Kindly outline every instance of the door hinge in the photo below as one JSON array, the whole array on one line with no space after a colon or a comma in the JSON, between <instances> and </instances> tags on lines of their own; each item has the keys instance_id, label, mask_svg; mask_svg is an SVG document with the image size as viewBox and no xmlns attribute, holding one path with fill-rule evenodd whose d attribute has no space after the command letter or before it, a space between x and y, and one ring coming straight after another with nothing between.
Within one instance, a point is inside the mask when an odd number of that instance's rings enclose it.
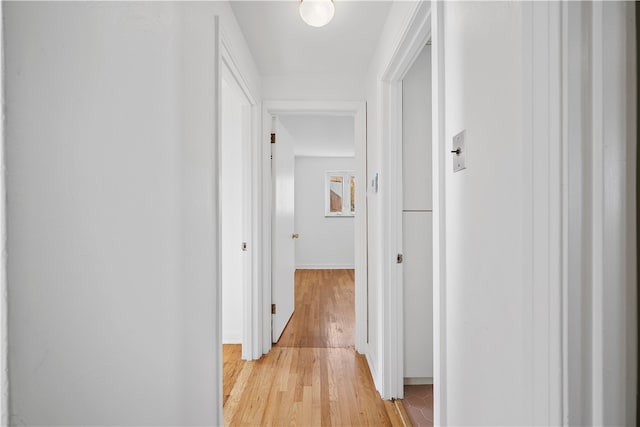
<instances>
[{"instance_id":1,"label":"door hinge","mask_svg":"<svg viewBox=\"0 0 640 427\"><path fill-rule=\"evenodd\" d=\"M247 244L248 243L244 242L242 244L242 251L247 251Z\"/></svg>"},{"instance_id":2,"label":"door hinge","mask_svg":"<svg viewBox=\"0 0 640 427\"><path fill-rule=\"evenodd\" d=\"M397 254L397 264L399 264L403 263L403 254Z\"/></svg>"},{"instance_id":3,"label":"door hinge","mask_svg":"<svg viewBox=\"0 0 640 427\"><path fill-rule=\"evenodd\" d=\"M272 304L271 306L271 310L272 314L276 314L276 304Z\"/></svg>"},{"instance_id":4,"label":"door hinge","mask_svg":"<svg viewBox=\"0 0 640 427\"><path fill-rule=\"evenodd\" d=\"M271 144L275 144L276 142L276 135L275 133L271 133Z\"/></svg>"}]
</instances>

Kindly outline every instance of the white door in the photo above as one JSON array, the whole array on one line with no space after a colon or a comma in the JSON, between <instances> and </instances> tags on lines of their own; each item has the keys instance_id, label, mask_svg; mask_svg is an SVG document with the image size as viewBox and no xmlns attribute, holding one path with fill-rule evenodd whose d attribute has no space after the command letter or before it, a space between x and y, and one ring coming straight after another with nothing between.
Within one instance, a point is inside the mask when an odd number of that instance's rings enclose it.
<instances>
[{"instance_id":1,"label":"white door","mask_svg":"<svg viewBox=\"0 0 640 427\"><path fill-rule=\"evenodd\" d=\"M281 126L276 118L273 125L276 135L276 143L272 145L273 216L272 235L272 304L275 304L275 312L272 316L272 342L277 342L293 313L294 307L294 285L295 263L294 230L294 152L293 139L286 130Z\"/></svg>"},{"instance_id":2,"label":"white door","mask_svg":"<svg viewBox=\"0 0 640 427\"><path fill-rule=\"evenodd\" d=\"M246 208L244 201L244 188L245 154L243 148L243 122L242 118L243 108L239 90L233 87L233 79L227 69L223 65L221 91L222 104L221 113L221 134L220 155L221 159L220 178L220 215L221 227L220 238L221 242L222 312L222 334L223 344L244 344L244 305L245 277L246 253L242 249L243 238L245 234L244 219Z\"/></svg>"},{"instance_id":3,"label":"white door","mask_svg":"<svg viewBox=\"0 0 640 427\"><path fill-rule=\"evenodd\" d=\"M425 47L403 80L403 204L402 208L403 248L404 261L403 265L404 323L404 371L405 383L432 383L433 371L433 337L432 282L432 195L431 136L431 50L429 45Z\"/></svg>"}]
</instances>

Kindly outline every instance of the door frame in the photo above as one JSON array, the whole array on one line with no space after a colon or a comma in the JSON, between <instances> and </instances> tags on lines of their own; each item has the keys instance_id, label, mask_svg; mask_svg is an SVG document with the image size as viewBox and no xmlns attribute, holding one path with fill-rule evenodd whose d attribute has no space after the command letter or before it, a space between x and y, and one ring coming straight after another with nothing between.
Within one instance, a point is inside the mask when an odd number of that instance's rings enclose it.
<instances>
[{"instance_id":1,"label":"door frame","mask_svg":"<svg viewBox=\"0 0 640 427\"><path fill-rule=\"evenodd\" d=\"M247 80L236 63L231 46L225 34L221 30L220 43L220 80L222 76L222 67L226 68L248 104L248 111L243 113L243 132L248 131L242 142L246 158L244 163L243 180L243 203L245 207L243 214L243 222L244 236L248 249L244 263L243 298L243 321L242 360L256 360L262 355L260 351L260 323L258 294L254 290L258 288L260 276L260 238L259 231L261 226L259 213L260 201L259 196L260 180L258 156L259 144L259 105L251 91ZM222 266L221 259L221 252L218 251L218 265ZM218 153L221 148L221 138L218 142ZM218 164L218 171L222 166Z\"/></svg>"},{"instance_id":2,"label":"door frame","mask_svg":"<svg viewBox=\"0 0 640 427\"><path fill-rule=\"evenodd\" d=\"M0 425L4 426L9 424L9 389L8 366L8 325L7 320L8 316L7 285L7 240L6 217L6 169L0 176L0 224L0 239L2 243L2 255L0 258L0 372ZM5 131L5 119L0 122L0 143L2 148L0 151L0 164L5 166L5 152L6 148ZM3 84L0 88L0 100L5 106L5 88ZM0 36L0 43L3 47L4 52L4 31ZM4 21L4 8L0 8L0 20ZM4 69L4 54L0 62Z\"/></svg>"},{"instance_id":3,"label":"door frame","mask_svg":"<svg viewBox=\"0 0 640 427\"><path fill-rule=\"evenodd\" d=\"M389 191L382 191L382 201L384 213L383 228L383 257L385 261L382 266L383 287L382 322L385 326L382 331L382 372L380 388L381 395L385 399L403 398L404 390L404 332L403 273L402 264L398 264L396 260L397 254L402 253L402 144L398 143L402 140L402 81L424 47L431 38L432 30L431 6L429 2L416 2L402 31L400 40L385 68L378 83L382 95L381 110L381 126L383 161L383 175L387 176ZM444 193L439 191L441 181L437 176L439 172L439 160L435 134L437 128L434 115L433 127L433 193L434 281L434 399L438 392L437 388L442 384L440 372L444 372L444 367L438 368L447 359L437 356L442 346L437 346L438 332L444 325L444 319L440 325L436 320L439 318L437 284L443 282L436 278L445 269L438 269L436 264L444 265L444 252L439 245L444 242L444 214L438 212L444 207ZM435 72L431 78L435 81ZM442 254L440 260L437 254Z\"/></svg>"},{"instance_id":4,"label":"door frame","mask_svg":"<svg viewBox=\"0 0 640 427\"><path fill-rule=\"evenodd\" d=\"M269 353L272 345L271 338L271 295L272 279L271 274L272 204L271 149L270 135L272 128L271 116L284 114L293 115L340 115L353 117L354 121L355 166L356 182L361 184L356 186L356 213L354 217L355 231L355 349L360 353L366 353L367 347L367 222L366 185L362 185L366 182L366 102L350 101L264 101L262 111L261 167L262 173L262 207L261 212L262 236L262 285L253 289L259 296L262 309L261 349L263 354Z\"/></svg>"}]
</instances>

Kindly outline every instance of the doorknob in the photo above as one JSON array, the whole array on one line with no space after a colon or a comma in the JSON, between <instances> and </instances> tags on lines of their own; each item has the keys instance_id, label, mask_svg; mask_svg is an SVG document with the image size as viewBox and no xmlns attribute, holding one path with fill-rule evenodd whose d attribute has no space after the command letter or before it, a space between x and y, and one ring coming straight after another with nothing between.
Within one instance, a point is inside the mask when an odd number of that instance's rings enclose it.
<instances>
[{"instance_id":1,"label":"doorknob","mask_svg":"<svg viewBox=\"0 0 640 427\"><path fill-rule=\"evenodd\" d=\"M299 238L299 234L297 233L293 233L292 235L292 239L296 239Z\"/></svg>"}]
</instances>

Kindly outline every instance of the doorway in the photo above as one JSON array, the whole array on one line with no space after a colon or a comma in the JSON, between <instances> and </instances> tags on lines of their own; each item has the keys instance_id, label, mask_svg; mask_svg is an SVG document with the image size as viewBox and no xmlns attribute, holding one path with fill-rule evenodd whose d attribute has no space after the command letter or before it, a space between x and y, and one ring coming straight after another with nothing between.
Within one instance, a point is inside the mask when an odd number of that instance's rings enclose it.
<instances>
[{"instance_id":1,"label":"doorway","mask_svg":"<svg viewBox=\"0 0 640 427\"><path fill-rule=\"evenodd\" d=\"M253 214L257 209L253 192L255 175L254 170L255 103L243 88L238 75L228 61L223 61L221 65L220 100L221 105L220 121L221 125L219 151L219 189L220 241L219 246L221 321L223 375L222 394L223 407L230 395L243 360L255 359L255 327L252 322L258 317L253 314L255 296L252 289L256 270L254 253L255 229Z\"/></svg>"},{"instance_id":2,"label":"doorway","mask_svg":"<svg viewBox=\"0 0 640 427\"><path fill-rule=\"evenodd\" d=\"M223 50L221 65L220 99L221 123L219 150L220 154L219 173L220 254L221 330L222 342L224 346L236 346L233 352L239 354L243 360L257 359L255 341L256 329L255 322L258 317L253 314L256 297L252 288L256 279L257 252L255 246L257 241L255 220L257 216L258 205L255 200L255 191L257 176L255 172L256 106L240 75L230 59L227 51Z\"/></svg>"},{"instance_id":3,"label":"doorway","mask_svg":"<svg viewBox=\"0 0 640 427\"><path fill-rule=\"evenodd\" d=\"M282 114L274 118L275 142L272 147L273 204L272 299L274 305L273 316L273 342L281 343L284 333L286 342L291 342L292 324L300 321L300 307L315 305L318 301L300 300L304 297L323 299L324 294L308 288L311 281L319 286L331 288L338 282L343 282L351 304L350 309L334 313L332 323L341 325L334 336L350 330L347 346L354 346L353 325L353 276L355 265L355 169L354 118L344 115ZM329 298L320 311L324 314L333 304ZM317 333L323 336L320 341L328 339L320 324ZM351 279L337 280L345 272ZM333 336L330 340L344 341L341 337Z\"/></svg>"},{"instance_id":4,"label":"doorway","mask_svg":"<svg viewBox=\"0 0 640 427\"><path fill-rule=\"evenodd\" d=\"M263 340L265 353L270 350L272 342L279 338L279 334L273 334L272 323L283 330L291 315L288 302L293 302L293 268L276 270L278 263L276 255L280 253L277 238L287 249L287 256L295 260L294 235L304 238L302 234L294 231L293 210L289 214L287 225L277 224L280 219L275 213L278 207L273 204L274 197L279 199L281 195L276 194L278 185L276 176L271 176L272 164L283 160L284 156L290 157L288 161L292 166L296 159L289 151L293 150L288 132L278 134L276 117L287 117L294 116L298 118L288 120L290 127L294 121L300 122L311 117L346 117L353 125L354 154L353 165L354 182L364 182L366 164L365 107L364 103L354 102L306 102L282 101L265 103L263 115L264 136L266 142L263 147L263 179L265 196L264 216L270 220L265 223L273 225L264 236L266 248L271 249L264 252L264 294L263 307L264 319ZM355 347L358 352L365 353L367 324L366 313L366 196L366 187L356 185L354 192L355 205L362 208L355 210L353 218L353 265L355 272ZM324 186L325 172L345 172L333 170L323 172L315 182ZM290 200L294 200L294 185L288 186ZM286 309L283 313L279 308L282 300ZM272 145L272 133L276 134ZM323 219L325 211L323 207L321 213ZM321 207L324 203L324 197L320 202ZM288 171L296 167L286 167ZM341 221L347 218L336 218Z\"/></svg>"},{"instance_id":5,"label":"doorway","mask_svg":"<svg viewBox=\"0 0 640 427\"><path fill-rule=\"evenodd\" d=\"M381 202L388 212L382 224L383 254L382 274L386 279L384 286L385 299L382 306L382 322L387 326L381 332L382 347L390 349L381 361L382 379L380 390L385 399L400 399L404 397L405 377L409 383L436 383L433 397L438 395L438 353L437 333L440 326L438 320L438 291L431 283L438 283L439 266L443 254L437 248L443 241L438 232L442 225L442 205L438 190L441 183L435 166L439 161L436 144L425 142L431 140L429 120L432 112L436 113L437 109L430 109L428 74L430 50L425 48L431 38L431 26L434 11L425 3L415 9L413 24L399 43L396 54L389 61L381 78L382 153L384 160L381 173L386 177L388 191L383 192ZM407 96L407 119L411 115L412 124L405 129L403 123L403 82L406 78L408 87ZM414 318L429 324L433 337L429 336ZM434 303L428 308L430 296ZM421 69L412 68L418 62ZM405 273L410 283L404 282ZM405 287L409 288L405 300ZM425 363L422 358L432 359ZM405 136L410 138L403 142Z\"/></svg>"},{"instance_id":6,"label":"doorway","mask_svg":"<svg viewBox=\"0 0 640 427\"><path fill-rule=\"evenodd\" d=\"M245 150L246 129L244 125L246 110L248 104L235 84L229 72L223 72L221 91L222 106L221 113L221 157L220 180L221 248L222 306L222 340L224 345L233 345L242 346L244 335L243 303L247 278L246 245L245 233L247 208L245 187L246 157Z\"/></svg>"},{"instance_id":7,"label":"doorway","mask_svg":"<svg viewBox=\"0 0 640 427\"><path fill-rule=\"evenodd\" d=\"M400 217L402 230L402 251L404 356L403 360L404 406L414 426L433 425L433 225L432 175L431 72L431 45L426 44L402 80L402 201Z\"/></svg>"}]
</instances>

